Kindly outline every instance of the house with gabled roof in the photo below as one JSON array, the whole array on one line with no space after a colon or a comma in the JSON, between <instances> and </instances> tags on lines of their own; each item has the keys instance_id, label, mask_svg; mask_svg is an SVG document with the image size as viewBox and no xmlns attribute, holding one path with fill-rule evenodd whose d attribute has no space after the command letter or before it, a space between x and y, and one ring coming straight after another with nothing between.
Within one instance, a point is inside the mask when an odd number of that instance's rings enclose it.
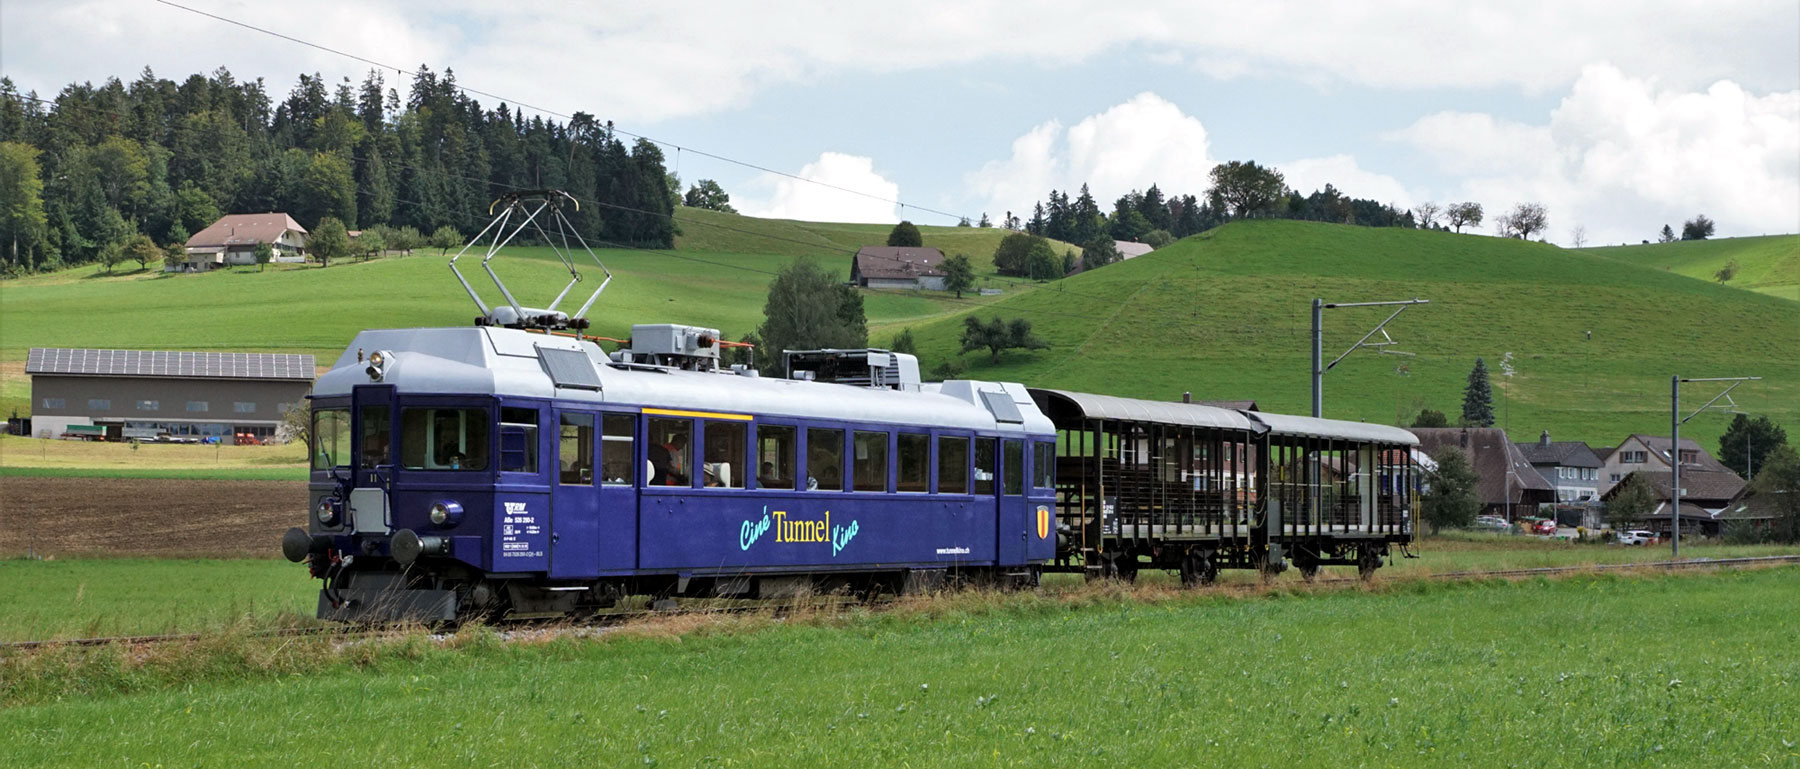
<instances>
[{"instance_id":1,"label":"house with gabled roof","mask_svg":"<svg viewBox=\"0 0 1800 769\"><path fill-rule=\"evenodd\" d=\"M944 290L946 274L940 266L946 255L937 248L911 247L865 246L858 251L854 258L851 273L851 284L865 288L891 288Z\"/></svg>"},{"instance_id":2,"label":"house with gabled roof","mask_svg":"<svg viewBox=\"0 0 1800 769\"><path fill-rule=\"evenodd\" d=\"M310 233L287 213L267 212L262 213L226 215L191 237L186 244L184 261L167 267L168 271L197 272L229 265L255 265L254 251L260 243L269 243L276 257L304 257Z\"/></svg>"},{"instance_id":3,"label":"house with gabled roof","mask_svg":"<svg viewBox=\"0 0 1800 769\"><path fill-rule=\"evenodd\" d=\"M1746 484L1739 476L1728 470L1720 471L1688 468L1684 465L1681 475L1681 487L1679 496L1681 521L1684 531L1695 532L1709 536L1721 534L1722 521L1721 516L1744 491ZM1648 481L1658 505L1641 519L1645 528L1662 533L1671 530L1671 501L1677 496L1672 491L1672 473L1649 470L1636 470L1626 476L1637 475ZM1603 499L1610 500L1622 490L1623 480L1604 495Z\"/></svg>"},{"instance_id":4,"label":"house with gabled roof","mask_svg":"<svg viewBox=\"0 0 1800 769\"><path fill-rule=\"evenodd\" d=\"M1552 442L1547 430L1542 432L1538 441L1516 443L1517 447L1542 477L1556 488L1557 502L1566 504L1598 501L1601 472L1605 464L1586 443L1577 441Z\"/></svg>"},{"instance_id":5,"label":"house with gabled roof","mask_svg":"<svg viewBox=\"0 0 1800 769\"><path fill-rule=\"evenodd\" d=\"M1539 505L1550 505L1556 501L1556 488L1539 473L1518 447L1498 428L1446 428L1409 428L1420 440L1420 449L1434 460L1445 447L1456 447L1465 453L1479 478L1477 489L1484 513L1505 515L1509 510L1514 518L1537 513Z\"/></svg>"},{"instance_id":6,"label":"house with gabled roof","mask_svg":"<svg viewBox=\"0 0 1800 769\"><path fill-rule=\"evenodd\" d=\"M1642 471L1670 473L1672 459L1680 459L1683 475L1696 471L1720 472L1731 473L1727 468L1692 439L1682 438L1677 454L1671 457L1669 437L1633 433L1611 450L1599 456L1603 464L1600 491L1603 496L1632 472Z\"/></svg>"}]
</instances>

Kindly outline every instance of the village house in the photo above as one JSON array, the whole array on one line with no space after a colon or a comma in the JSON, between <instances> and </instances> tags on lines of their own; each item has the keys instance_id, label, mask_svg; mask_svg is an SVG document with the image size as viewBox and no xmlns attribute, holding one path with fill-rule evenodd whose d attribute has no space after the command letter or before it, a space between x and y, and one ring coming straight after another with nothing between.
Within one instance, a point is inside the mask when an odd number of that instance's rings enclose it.
<instances>
[{"instance_id":1,"label":"village house","mask_svg":"<svg viewBox=\"0 0 1800 769\"><path fill-rule=\"evenodd\" d=\"M167 271L198 272L230 265L252 265L256 263L254 253L258 243L270 243L275 258L304 257L310 234L287 213L268 212L264 213L226 215L191 237L186 244L184 261L167 267Z\"/></svg>"},{"instance_id":2,"label":"village house","mask_svg":"<svg viewBox=\"0 0 1800 769\"><path fill-rule=\"evenodd\" d=\"M1539 505L1552 505L1556 500L1556 487L1543 477L1516 445L1498 428L1409 428L1420 440L1419 449L1435 461L1441 461L1440 453L1446 448L1456 447L1465 453L1479 478L1478 495L1483 514L1510 515L1509 520L1538 513Z\"/></svg>"},{"instance_id":3,"label":"village house","mask_svg":"<svg viewBox=\"0 0 1800 769\"><path fill-rule=\"evenodd\" d=\"M1599 455L1602 463L1600 491L1603 496L1633 471L1646 471L1667 473L1671 471L1670 442L1668 437L1633 434L1612 449ZM1684 476L1692 471L1732 472L1691 439L1682 438L1679 450L1679 458Z\"/></svg>"},{"instance_id":4,"label":"village house","mask_svg":"<svg viewBox=\"0 0 1800 769\"><path fill-rule=\"evenodd\" d=\"M1584 442L1574 441L1551 442L1548 431L1543 431L1538 441L1517 443L1516 446L1543 478L1556 488L1558 502L1564 504L1598 502L1601 470L1605 466L1597 454Z\"/></svg>"},{"instance_id":5,"label":"village house","mask_svg":"<svg viewBox=\"0 0 1800 769\"><path fill-rule=\"evenodd\" d=\"M890 288L944 290L946 275L939 266L945 257L942 251L937 248L866 246L858 251L854 258L851 273L851 283L861 288Z\"/></svg>"},{"instance_id":6,"label":"village house","mask_svg":"<svg viewBox=\"0 0 1800 769\"><path fill-rule=\"evenodd\" d=\"M1740 498L1746 485L1742 479L1729 470L1722 471L1690 469L1684 464L1681 475L1680 514L1683 531L1716 537L1721 533L1724 513ZM1637 475L1649 482L1657 505L1641 519L1641 526L1664 535L1671 530L1671 502L1673 498L1671 473L1666 471L1636 470L1626 475ZM1623 487L1623 480L1602 496L1607 502L1618 496Z\"/></svg>"}]
</instances>

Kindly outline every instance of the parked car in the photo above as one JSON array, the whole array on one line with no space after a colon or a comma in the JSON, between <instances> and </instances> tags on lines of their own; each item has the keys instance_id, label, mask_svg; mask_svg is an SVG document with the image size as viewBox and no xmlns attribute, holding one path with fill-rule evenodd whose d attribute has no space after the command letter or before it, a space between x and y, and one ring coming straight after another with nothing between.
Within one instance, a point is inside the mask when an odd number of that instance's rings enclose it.
<instances>
[{"instance_id":1,"label":"parked car","mask_svg":"<svg viewBox=\"0 0 1800 769\"><path fill-rule=\"evenodd\" d=\"M1640 530L1628 530L1620 533L1617 539L1618 543L1624 545L1646 545L1653 544L1656 539L1656 535L1650 531Z\"/></svg>"},{"instance_id":2,"label":"parked car","mask_svg":"<svg viewBox=\"0 0 1800 769\"><path fill-rule=\"evenodd\" d=\"M1476 530L1503 532L1509 531L1511 527L1504 519L1498 516L1486 515L1476 517L1472 528Z\"/></svg>"},{"instance_id":3,"label":"parked car","mask_svg":"<svg viewBox=\"0 0 1800 769\"><path fill-rule=\"evenodd\" d=\"M1533 524L1530 530L1534 535L1553 536L1557 533L1558 526L1554 519L1545 519L1537 521Z\"/></svg>"}]
</instances>

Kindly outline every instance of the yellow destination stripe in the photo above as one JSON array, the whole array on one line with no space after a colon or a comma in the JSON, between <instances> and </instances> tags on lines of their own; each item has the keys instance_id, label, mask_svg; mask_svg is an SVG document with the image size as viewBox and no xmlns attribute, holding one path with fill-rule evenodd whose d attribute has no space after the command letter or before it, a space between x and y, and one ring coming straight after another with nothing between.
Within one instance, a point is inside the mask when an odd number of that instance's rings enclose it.
<instances>
[{"instance_id":1,"label":"yellow destination stripe","mask_svg":"<svg viewBox=\"0 0 1800 769\"><path fill-rule=\"evenodd\" d=\"M643 414L688 417L748 421L752 419L751 415L685 410L665 409L645 407L641 410Z\"/></svg>"}]
</instances>

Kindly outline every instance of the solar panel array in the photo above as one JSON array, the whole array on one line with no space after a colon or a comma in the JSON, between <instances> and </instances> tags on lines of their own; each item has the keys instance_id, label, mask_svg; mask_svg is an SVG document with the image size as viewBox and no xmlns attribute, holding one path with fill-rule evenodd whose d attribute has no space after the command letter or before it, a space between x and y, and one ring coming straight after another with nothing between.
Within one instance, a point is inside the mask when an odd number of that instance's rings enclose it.
<instances>
[{"instance_id":1,"label":"solar panel array","mask_svg":"<svg viewBox=\"0 0 1800 769\"><path fill-rule=\"evenodd\" d=\"M193 378L312 380L316 377L314 356L306 354L195 352L44 348L32 348L29 352L26 370L27 374L48 374Z\"/></svg>"}]
</instances>

